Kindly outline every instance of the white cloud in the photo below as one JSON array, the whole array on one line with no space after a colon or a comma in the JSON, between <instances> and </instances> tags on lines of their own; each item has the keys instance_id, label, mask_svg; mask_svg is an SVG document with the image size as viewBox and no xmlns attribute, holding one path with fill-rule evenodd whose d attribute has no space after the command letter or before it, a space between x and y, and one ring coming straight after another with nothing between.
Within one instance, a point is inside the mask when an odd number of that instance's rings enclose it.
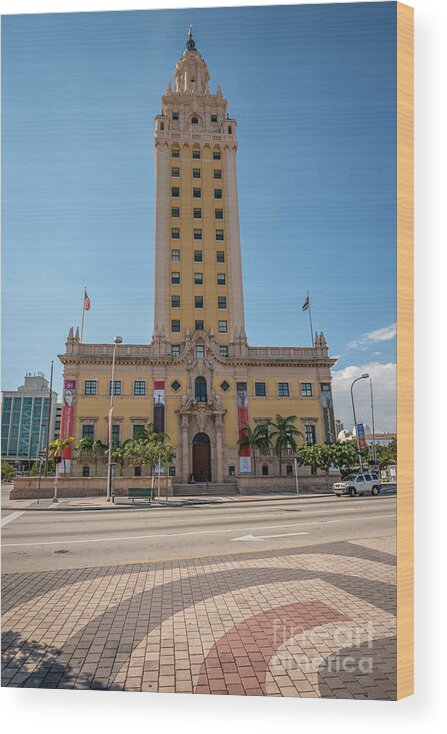
<instances>
[{"instance_id":1,"label":"white cloud","mask_svg":"<svg viewBox=\"0 0 447 734\"><path fill-rule=\"evenodd\" d=\"M372 343L388 341L394 339L397 333L397 323L393 323L393 324L362 334L360 338L349 342L348 347L364 349Z\"/></svg>"},{"instance_id":2,"label":"white cloud","mask_svg":"<svg viewBox=\"0 0 447 734\"><path fill-rule=\"evenodd\" d=\"M335 416L341 420L345 428L350 430L353 425L353 418L350 388L353 380L368 372L372 379L374 406L375 428L377 432L385 431L392 432L396 431L396 363L383 364L375 362L358 366L352 365L340 370L333 370L332 388L334 400ZM370 381L367 379L357 382L354 388L354 395L357 420L371 426Z\"/></svg>"}]
</instances>

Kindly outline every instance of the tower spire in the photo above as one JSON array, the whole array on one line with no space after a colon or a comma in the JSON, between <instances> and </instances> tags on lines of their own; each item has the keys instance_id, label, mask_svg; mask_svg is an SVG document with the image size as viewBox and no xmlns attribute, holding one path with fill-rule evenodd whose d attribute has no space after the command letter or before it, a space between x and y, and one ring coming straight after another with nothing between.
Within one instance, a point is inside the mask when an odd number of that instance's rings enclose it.
<instances>
[{"instance_id":1,"label":"tower spire","mask_svg":"<svg viewBox=\"0 0 447 734\"><path fill-rule=\"evenodd\" d=\"M190 51L195 51L196 47L195 42L192 36L192 25L189 26L188 36L188 40L186 44L186 49Z\"/></svg>"}]
</instances>

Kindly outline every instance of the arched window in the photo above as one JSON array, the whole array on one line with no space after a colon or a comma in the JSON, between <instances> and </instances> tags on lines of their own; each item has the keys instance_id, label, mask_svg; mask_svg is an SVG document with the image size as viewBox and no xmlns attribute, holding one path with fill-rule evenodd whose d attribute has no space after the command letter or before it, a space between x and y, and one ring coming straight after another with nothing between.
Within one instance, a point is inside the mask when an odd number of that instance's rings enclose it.
<instances>
[{"instance_id":1,"label":"arched window","mask_svg":"<svg viewBox=\"0 0 447 734\"><path fill-rule=\"evenodd\" d=\"M164 122L161 122L160 125L160 130L163 131L164 129Z\"/></svg>"},{"instance_id":2,"label":"arched window","mask_svg":"<svg viewBox=\"0 0 447 734\"><path fill-rule=\"evenodd\" d=\"M191 123L194 124L198 124L198 118L195 116L191 118Z\"/></svg>"},{"instance_id":3,"label":"arched window","mask_svg":"<svg viewBox=\"0 0 447 734\"><path fill-rule=\"evenodd\" d=\"M206 381L204 377L197 377L195 381L195 398L197 402L207 402L207 388Z\"/></svg>"},{"instance_id":4,"label":"arched window","mask_svg":"<svg viewBox=\"0 0 447 734\"><path fill-rule=\"evenodd\" d=\"M228 134L232 134L232 128L230 125L228 128Z\"/></svg>"}]
</instances>

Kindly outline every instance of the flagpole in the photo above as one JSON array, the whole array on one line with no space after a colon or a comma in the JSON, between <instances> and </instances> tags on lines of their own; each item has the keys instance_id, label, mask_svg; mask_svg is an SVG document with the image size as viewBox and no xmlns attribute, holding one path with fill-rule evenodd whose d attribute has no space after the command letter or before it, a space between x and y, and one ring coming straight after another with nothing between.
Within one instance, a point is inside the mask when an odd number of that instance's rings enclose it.
<instances>
[{"instance_id":1,"label":"flagpole","mask_svg":"<svg viewBox=\"0 0 447 734\"><path fill-rule=\"evenodd\" d=\"M84 287L84 292L83 303L82 312L81 329L80 342L83 343L83 336L84 324L85 304L86 291L86 287Z\"/></svg>"},{"instance_id":2,"label":"flagpole","mask_svg":"<svg viewBox=\"0 0 447 734\"><path fill-rule=\"evenodd\" d=\"M311 306L309 290L307 291L308 305L309 317L311 336L311 340L312 348L314 348L314 338L312 321L311 312Z\"/></svg>"}]
</instances>

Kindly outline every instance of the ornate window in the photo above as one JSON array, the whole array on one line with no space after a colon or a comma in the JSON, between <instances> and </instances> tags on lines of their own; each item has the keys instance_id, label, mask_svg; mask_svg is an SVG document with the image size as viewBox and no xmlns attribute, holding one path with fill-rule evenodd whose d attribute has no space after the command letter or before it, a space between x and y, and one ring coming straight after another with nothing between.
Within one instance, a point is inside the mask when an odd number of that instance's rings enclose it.
<instances>
[{"instance_id":1,"label":"ornate window","mask_svg":"<svg viewBox=\"0 0 447 734\"><path fill-rule=\"evenodd\" d=\"M171 388L175 391L177 392L180 389L181 385L178 381L179 380L174 380L172 384L171 383Z\"/></svg>"},{"instance_id":2,"label":"ornate window","mask_svg":"<svg viewBox=\"0 0 447 734\"><path fill-rule=\"evenodd\" d=\"M198 402L207 402L207 388L206 381L204 377L197 377L195 381L195 400Z\"/></svg>"},{"instance_id":3,"label":"ornate window","mask_svg":"<svg viewBox=\"0 0 447 734\"><path fill-rule=\"evenodd\" d=\"M228 391L230 387L229 383L225 380L221 383L221 385L220 386L223 391L226 392Z\"/></svg>"}]
</instances>

